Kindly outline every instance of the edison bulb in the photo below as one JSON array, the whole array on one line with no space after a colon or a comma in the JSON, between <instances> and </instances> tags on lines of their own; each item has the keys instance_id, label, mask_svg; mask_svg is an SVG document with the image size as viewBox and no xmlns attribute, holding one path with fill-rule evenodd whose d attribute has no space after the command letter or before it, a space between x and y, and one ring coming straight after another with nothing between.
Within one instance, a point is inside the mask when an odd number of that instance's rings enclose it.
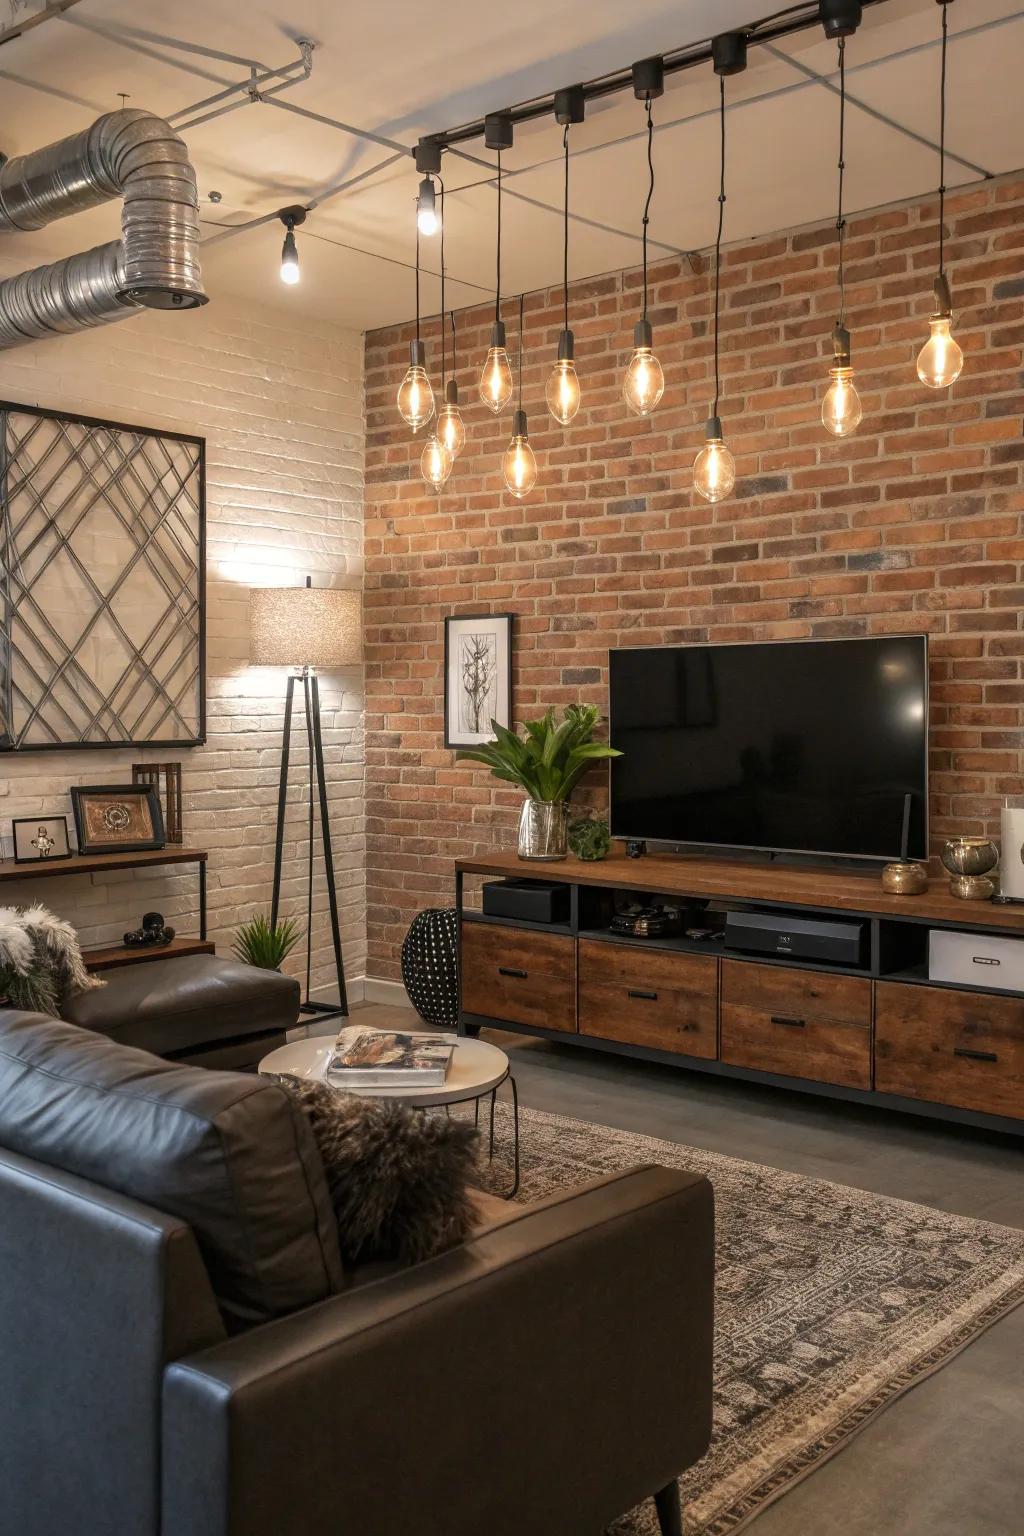
<instances>
[{"instance_id":1,"label":"edison bulb","mask_svg":"<svg viewBox=\"0 0 1024 1536\"><path fill-rule=\"evenodd\" d=\"M415 432L430 419L434 411L434 400L432 388L424 367L418 364L414 364L409 367L398 392L397 402L400 414Z\"/></svg>"},{"instance_id":2,"label":"edison bulb","mask_svg":"<svg viewBox=\"0 0 1024 1536\"><path fill-rule=\"evenodd\" d=\"M293 232L289 229L283 242L280 274L282 282L288 285L297 285L300 280L300 269L296 243Z\"/></svg>"},{"instance_id":3,"label":"edison bulb","mask_svg":"<svg viewBox=\"0 0 1024 1536\"><path fill-rule=\"evenodd\" d=\"M720 436L708 437L695 461L693 473L694 487L701 496L709 502L716 503L725 499L730 495L735 485L736 471L734 457Z\"/></svg>"},{"instance_id":4,"label":"edison bulb","mask_svg":"<svg viewBox=\"0 0 1024 1536\"><path fill-rule=\"evenodd\" d=\"M519 410L515 413L513 437L505 451L502 463L503 478L508 489L517 499L523 499L530 493L537 479L537 462L528 440L525 412Z\"/></svg>"},{"instance_id":5,"label":"edison bulb","mask_svg":"<svg viewBox=\"0 0 1024 1536\"><path fill-rule=\"evenodd\" d=\"M650 346L642 346L635 349L625 374L622 392L624 401L628 408L641 417L647 416L656 408L664 392L664 373Z\"/></svg>"},{"instance_id":6,"label":"edison bulb","mask_svg":"<svg viewBox=\"0 0 1024 1536\"><path fill-rule=\"evenodd\" d=\"M837 366L828 370L832 381L824 397L822 405L822 422L828 431L839 438L850 435L861 422L863 411L861 401L854 383L854 371L851 367Z\"/></svg>"},{"instance_id":7,"label":"edison bulb","mask_svg":"<svg viewBox=\"0 0 1024 1536\"><path fill-rule=\"evenodd\" d=\"M466 436L465 427L458 405L449 401L442 408L438 416L437 435L454 462L465 445Z\"/></svg>"},{"instance_id":8,"label":"edison bulb","mask_svg":"<svg viewBox=\"0 0 1024 1536\"><path fill-rule=\"evenodd\" d=\"M938 389L950 387L959 376L963 366L963 352L951 333L951 317L947 315L935 315L930 318L930 337L922 349L917 360L917 371L921 382L932 388Z\"/></svg>"},{"instance_id":9,"label":"edison bulb","mask_svg":"<svg viewBox=\"0 0 1024 1536\"><path fill-rule=\"evenodd\" d=\"M431 434L424 446L420 461L422 476L429 484L438 489L447 481L453 466L453 458L443 441L436 434Z\"/></svg>"},{"instance_id":10,"label":"edison bulb","mask_svg":"<svg viewBox=\"0 0 1024 1536\"><path fill-rule=\"evenodd\" d=\"M545 394L547 403L553 417L563 426L567 425L575 416L579 410L581 395L579 382L573 361L570 357L558 360L547 382Z\"/></svg>"},{"instance_id":11,"label":"edison bulb","mask_svg":"<svg viewBox=\"0 0 1024 1536\"><path fill-rule=\"evenodd\" d=\"M480 382L480 397L496 416L506 407L513 394L513 378L507 352L504 346L491 346L488 351Z\"/></svg>"}]
</instances>

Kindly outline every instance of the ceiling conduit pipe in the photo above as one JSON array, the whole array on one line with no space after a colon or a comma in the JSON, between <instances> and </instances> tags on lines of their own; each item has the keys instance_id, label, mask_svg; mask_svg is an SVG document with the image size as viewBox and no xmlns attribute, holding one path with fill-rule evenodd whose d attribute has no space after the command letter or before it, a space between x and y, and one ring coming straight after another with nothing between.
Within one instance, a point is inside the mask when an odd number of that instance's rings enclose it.
<instances>
[{"instance_id":1,"label":"ceiling conduit pipe","mask_svg":"<svg viewBox=\"0 0 1024 1536\"><path fill-rule=\"evenodd\" d=\"M27 155L12 157L0 169L0 233L36 231L59 219L122 196L121 239L0 281L0 350L58 334L65 334L126 318L143 308L190 309L207 303L198 259L199 229L196 178L183 141L164 120L140 109L123 109L103 115L90 128Z\"/></svg>"}]
</instances>

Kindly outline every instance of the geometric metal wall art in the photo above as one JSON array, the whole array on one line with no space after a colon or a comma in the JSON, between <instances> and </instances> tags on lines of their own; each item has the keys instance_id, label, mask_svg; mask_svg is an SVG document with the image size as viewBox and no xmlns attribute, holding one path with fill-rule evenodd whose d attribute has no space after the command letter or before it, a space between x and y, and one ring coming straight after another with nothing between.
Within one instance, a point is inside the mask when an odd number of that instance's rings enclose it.
<instances>
[{"instance_id":1,"label":"geometric metal wall art","mask_svg":"<svg viewBox=\"0 0 1024 1536\"><path fill-rule=\"evenodd\" d=\"M205 439L0 403L0 751L158 745L191 746L205 741Z\"/></svg>"}]
</instances>

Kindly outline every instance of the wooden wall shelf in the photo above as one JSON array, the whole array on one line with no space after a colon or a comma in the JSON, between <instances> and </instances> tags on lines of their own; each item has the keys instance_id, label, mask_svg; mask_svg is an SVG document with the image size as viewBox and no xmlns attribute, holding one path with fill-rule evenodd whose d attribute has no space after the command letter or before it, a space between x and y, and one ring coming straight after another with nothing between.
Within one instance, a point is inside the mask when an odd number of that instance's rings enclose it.
<instances>
[{"instance_id":1,"label":"wooden wall shelf","mask_svg":"<svg viewBox=\"0 0 1024 1536\"><path fill-rule=\"evenodd\" d=\"M215 953L213 941L196 938L176 937L170 944L159 946L133 946L117 945L92 948L82 951L87 971L93 972L162 959Z\"/></svg>"},{"instance_id":2,"label":"wooden wall shelf","mask_svg":"<svg viewBox=\"0 0 1024 1536\"><path fill-rule=\"evenodd\" d=\"M207 939L206 872L208 850L169 845L159 849L89 854L73 854L70 858L50 859L20 863L9 860L0 862L0 882L93 875L113 871L131 870L188 864L196 865L198 872L198 908L199 938L178 938L155 953L117 945L84 952L88 969L134 963L163 956L213 952L213 946ZM102 962L95 962L96 955L107 956Z\"/></svg>"},{"instance_id":3,"label":"wooden wall shelf","mask_svg":"<svg viewBox=\"0 0 1024 1536\"><path fill-rule=\"evenodd\" d=\"M619 851L603 861L531 864L508 852L456 861L456 901L460 916L460 1031L497 1028L722 1075L1024 1134L1024 992L931 981L927 964L929 927L1024 941L1024 907L958 900L941 877L921 896L899 898L883 893L877 875L652 853L634 860ZM729 908L863 920L866 941L857 965L806 961L790 954L750 954L726 947L722 929ZM552 925L493 918L463 907L468 875L564 883L570 890L570 921ZM692 926L713 928L716 938L621 938L607 930L614 902L645 895L670 898L688 909Z\"/></svg>"}]
</instances>

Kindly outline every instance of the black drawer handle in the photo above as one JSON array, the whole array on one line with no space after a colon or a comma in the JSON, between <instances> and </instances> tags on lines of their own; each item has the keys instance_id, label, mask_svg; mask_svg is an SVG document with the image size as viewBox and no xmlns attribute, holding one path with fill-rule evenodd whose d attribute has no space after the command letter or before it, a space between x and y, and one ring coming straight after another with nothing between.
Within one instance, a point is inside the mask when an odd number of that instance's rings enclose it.
<instances>
[{"instance_id":1,"label":"black drawer handle","mask_svg":"<svg viewBox=\"0 0 1024 1536\"><path fill-rule=\"evenodd\" d=\"M659 994L655 991L635 989L627 989L627 996L631 998L650 1000L657 1000Z\"/></svg>"},{"instance_id":2,"label":"black drawer handle","mask_svg":"<svg viewBox=\"0 0 1024 1536\"><path fill-rule=\"evenodd\" d=\"M523 969L509 967L499 966L498 971L499 975L515 978L524 979L528 978L528 972Z\"/></svg>"},{"instance_id":3,"label":"black drawer handle","mask_svg":"<svg viewBox=\"0 0 1024 1536\"><path fill-rule=\"evenodd\" d=\"M953 1054L958 1057L971 1060L990 1062L994 1063L998 1062L998 1056L996 1052L979 1051L966 1048L954 1048Z\"/></svg>"},{"instance_id":4,"label":"black drawer handle","mask_svg":"<svg viewBox=\"0 0 1024 1536\"><path fill-rule=\"evenodd\" d=\"M770 1022L777 1025L798 1028L805 1027L806 1021L801 1018L771 1015Z\"/></svg>"}]
</instances>

